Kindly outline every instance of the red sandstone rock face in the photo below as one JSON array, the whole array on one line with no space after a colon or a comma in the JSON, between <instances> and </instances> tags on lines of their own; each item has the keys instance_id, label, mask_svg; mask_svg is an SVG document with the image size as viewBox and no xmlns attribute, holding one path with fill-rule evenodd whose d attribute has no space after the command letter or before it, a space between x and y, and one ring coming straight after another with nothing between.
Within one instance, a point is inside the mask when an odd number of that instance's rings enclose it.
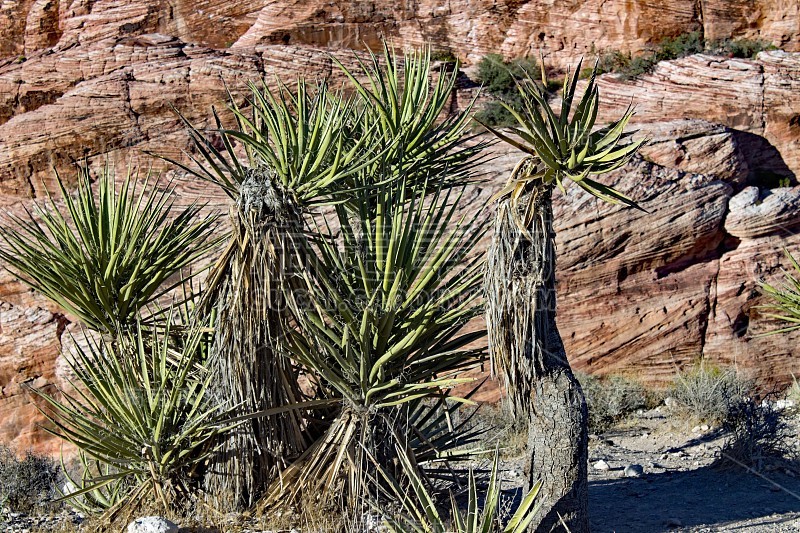
<instances>
[{"instance_id":1,"label":"red sandstone rock face","mask_svg":"<svg viewBox=\"0 0 800 533\"><path fill-rule=\"evenodd\" d=\"M381 36L389 36L398 44L415 45L431 42L450 51L463 60L473 62L488 53L498 52L510 57L544 54L551 63L562 65L573 62L580 56L604 50L638 51L664 37L692 31L702 31L708 39L726 38L732 36L763 39L790 50L797 50L800 27L797 3L786 0L761 0L754 2L696 2L692 0L673 0L667 4L641 0L535 1L452 0L446 3L425 1L405 4L364 0L309 3L301 0L274 0L266 2L255 25L236 43L235 47L251 47L257 44L301 44L353 48L377 43Z\"/></svg>"},{"instance_id":2,"label":"red sandstone rock face","mask_svg":"<svg viewBox=\"0 0 800 533\"><path fill-rule=\"evenodd\" d=\"M57 44L63 48L77 44L87 44L112 37L160 32L178 37L186 41L218 48L228 47L250 28L267 2L263 0L156 0L152 1L104 0L23 0L4 2L0 7L0 57L28 55Z\"/></svg>"},{"instance_id":3,"label":"red sandstone rock face","mask_svg":"<svg viewBox=\"0 0 800 533\"><path fill-rule=\"evenodd\" d=\"M771 326L754 306L762 302L755 287L761 276L775 282L785 261L781 248L799 249L800 237L795 236L800 187L765 190L763 177L770 172L785 176L800 171L800 55L771 52L751 61L695 56L659 65L652 74L630 83L605 75L599 85L607 119L634 100L638 106L634 125L653 141L636 161L610 179L615 185L641 202L650 214L598 203L573 187L557 198L559 325L573 363L580 369L599 373L624 372L663 384L679 367L701 357L738 364L766 382L785 382L791 372L800 373L796 344L800 336L754 337ZM290 79L301 73L308 78L335 73L326 49L293 43L339 46L374 44L380 34L394 36L399 45L428 40L473 59L493 50L519 56L543 45L553 61L568 61L591 47L635 49L660 38L664 26L679 32L700 28L694 2L672 2L669 10L649 2L571 2L552 6L539 2L451 1L445 9L423 1L403 10L372 1L316 3L285 0L172 2L105 0L28 0L0 5L0 92L0 204L19 209L52 185L52 166L69 178L73 162L82 158L126 167L129 161L152 164L144 149L177 157L190 146L170 105L202 125L225 100L224 80L237 97L246 92L246 82L267 75ZM35 428L40 418L25 385L65 387L68 372L64 357L79 329L61 311L3 272L0 279L0 441L52 452L59 445ZM790 49L797 46L797 6L762 0L752 8L726 11L712 2L702 2L705 35L721 35L729 27L739 35L772 39ZM490 184L468 192L473 205L483 205L503 182L520 155L500 145L491 148L499 158L485 168ZM225 197L202 183L180 182L179 193L187 199L200 198L224 210ZM454 97L454 107L468 99L469 89Z\"/></svg>"},{"instance_id":4,"label":"red sandstone rock face","mask_svg":"<svg viewBox=\"0 0 800 533\"><path fill-rule=\"evenodd\" d=\"M371 0L311 2L303 0L162 0L147 2L140 0L23 0L0 5L0 56L28 55L52 45L86 44L111 37L156 33L173 35L185 41L217 48L251 48L259 44L294 44L338 48L352 48L377 44L381 37L389 37L400 46L432 43L457 55L463 60L473 61L490 52L500 52L510 57L543 53L555 64L574 62L578 56L605 50L638 51L668 35L700 30L710 40L732 36L766 40L789 51L798 51L800 30L800 7L792 0L757 0L748 2L673 0L667 4L642 0L602 0L555 2L540 0L461 0L396 3Z\"/></svg>"},{"instance_id":5,"label":"red sandstone rock face","mask_svg":"<svg viewBox=\"0 0 800 533\"><path fill-rule=\"evenodd\" d=\"M635 122L660 122L665 120L698 118L725 125L735 130L733 134L743 146L742 150L752 172L782 168L796 174L800 173L800 54L789 54L781 51L761 52L756 60L728 59L703 55L696 55L673 61L659 63L653 72L631 82L622 80L613 75L602 76L598 84L602 99L602 115L609 119L620 115L633 102L636 108ZM753 134L763 137L767 142L754 138Z\"/></svg>"}]
</instances>

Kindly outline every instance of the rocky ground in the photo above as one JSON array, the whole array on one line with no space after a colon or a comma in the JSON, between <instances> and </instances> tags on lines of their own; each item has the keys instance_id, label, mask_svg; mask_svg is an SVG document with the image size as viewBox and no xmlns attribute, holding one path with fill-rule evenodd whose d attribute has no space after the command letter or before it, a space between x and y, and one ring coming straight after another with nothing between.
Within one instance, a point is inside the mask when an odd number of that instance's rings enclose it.
<instances>
[{"instance_id":1,"label":"rocky ground","mask_svg":"<svg viewBox=\"0 0 800 533\"><path fill-rule=\"evenodd\" d=\"M591 439L589 477L592 532L605 533L676 531L695 532L727 531L780 532L800 531L800 470L791 461L766 461L759 475L740 466L720 463L721 451L727 437L720 429L702 425L698 427L674 418L662 407L635 415L623 425ZM790 417L790 434L786 441L796 452L800 451L800 416L796 413ZM630 467L638 464L643 472L637 477Z\"/></svg>"},{"instance_id":2,"label":"rocky ground","mask_svg":"<svg viewBox=\"0 0 800 533\"><path fill-rule=\"evenodd\" d=\"M591 527L594 533L720 532L724 531L771 532L800 532L800 464L795 460L766 458L758 471L721 461L724 445L728 437L720 428L689 422L663 406L647 411L640 411L608 431L590 437L589 468ZM39 531L62 532L87 530L82 516L74 511L48 516L30 516L5 510L0 518L6 525L5 531L22 533ZM791 452L800 457L800 410L786 411L787 435L784 441ZM507 488L522 484L522 457L518 455L505 460ZM244 518L232 521L236 531L264 531ZM512 435L495 435L493 439L508 443L519 439Z\"/></svg>"}]
</instances>

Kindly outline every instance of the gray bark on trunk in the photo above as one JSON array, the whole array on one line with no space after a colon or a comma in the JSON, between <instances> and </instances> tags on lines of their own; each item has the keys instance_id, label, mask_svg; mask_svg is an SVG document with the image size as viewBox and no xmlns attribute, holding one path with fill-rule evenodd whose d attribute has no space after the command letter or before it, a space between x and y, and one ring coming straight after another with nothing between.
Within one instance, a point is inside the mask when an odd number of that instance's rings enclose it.
<instances>
[{"instance_id":1,"label":"gray bark on trunk","mask_svg":"<svg viewBox=\"0 0 800 533\"><path fill-rule=\"evenodd\" d=\"M231 211L231 243L211 275L207 293L217 310L211 367L215 379L210 392L222 405L237 406L241 416L298 403L304 399L293 364L280 350L285 325L287 320L282 291L289 287L297 265L292 240L301 230L300 214L266 170L254 170L240 188L240 198ZM285 468L307 448L309 442L301 410L292 410L283 414L248 420L227 433L211 460L205 479L205 487L214 505L221 510L243 510L253 505Z\"/></svg>"},{"instance_id":2,"label":"gray bark on trunk","mask_svg":"<svg viewBox=\"0 0 800 533\"><path fill-rule=\"evenodd\" d=\"M512 409L516 417L529 417L528 454L525 471L529 486L539 480L543 481L540 495L544 503L530 530L539 532L563 531L562 519L572 533L588 532L588 496L587 465L588 459L587 408L582 389L571 371L556 324L555 251L551 198L553 183L533 182L515 205L508 198L500 203L489 253L486 287L487 313L490 351L495 367L504 377Z\"/></svg>"}]
</instances>

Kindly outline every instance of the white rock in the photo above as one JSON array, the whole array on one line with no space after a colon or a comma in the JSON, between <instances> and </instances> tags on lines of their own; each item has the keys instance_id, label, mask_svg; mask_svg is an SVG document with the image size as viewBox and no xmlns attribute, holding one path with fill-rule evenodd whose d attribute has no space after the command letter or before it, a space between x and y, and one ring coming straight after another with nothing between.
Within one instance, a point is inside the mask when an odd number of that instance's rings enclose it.
<instances>
[{"instance_id":1,"label":"white rock","mask_svg":"<svg viewBox=\"0 0 800 533\"><path fill-rule=\"evenodd\" d=\"M610 466L607 462L603 460L600 460L593 464L593 468L596 470L602 471L606 471L610 470Z\"/></svg>"},{"instance_id":2,"label":"white rock","mask_svg":"<svg viewBox=\"0 0 800 533\"><path fill-rule=\"evenodd\" d=\"M701 426L696 426L691 429L692 433L699 433L701 430Z\"/></svg>"},{"instance_id":3,"label":"white rock","mask_svg":"<svg viewBox=\"0 0 800 533\"><path fill-rule=\"evenodd\" d=\"M664 405L667 407L674 407L677 405L677 401L674 398L670 397L666 397L664 400Z\"/></svg>"},{"instance_id":4,"label":"white rock","mask_svg":"<svg viewBox=\"0 0 800 533\"><path fill-rule=\"evenodd\" d=\"M637 464L633 464L625 467L624 472L625 477L636 478L640 477L644 474L644 470L642 466Z\"/></svg>"},{"instance_id":5,"label":"white rock","mask_svg":"<svg viewBox=\"0 0 800 533\"><path fill-rule=\"evenodd\" d=\"M796 403L794 400L788 399L784 399L780 400L775 401L775 407L777 410L788 409L795 407Z\"/></svg>"},{"instance_id":6,"label":"white rock","mask_svg":"<svg viewBox=\"0 0 800 533\"><path fill-rule=\"evenodd\" d=\"M703 431L704 432L709 430L711 428L708 425L704 424L700 426L701 431Z\"/></svg>"},{"instance_id":7,"label":"white rock","mask_svg":"<svg viewBox=\"0 0 800 533\"><path fill-rule=\"evenodd\" d=\"M73 482L69 481L67 481L67 482L63 484L61 490L63 495L66 496L72 494L78 490L78 489Z\"/></svg>"},{"instance_id":8,"label":"white rock","mask_svg":"<svg viewBox=\"0 0 800 533\"><path fill-rule=\"evenodd\" d=\"M149 516L136 519L127 526L127 533L178 533L178 526L172 522L162 517L154 516Z\"/></svg>"}]
</instances>

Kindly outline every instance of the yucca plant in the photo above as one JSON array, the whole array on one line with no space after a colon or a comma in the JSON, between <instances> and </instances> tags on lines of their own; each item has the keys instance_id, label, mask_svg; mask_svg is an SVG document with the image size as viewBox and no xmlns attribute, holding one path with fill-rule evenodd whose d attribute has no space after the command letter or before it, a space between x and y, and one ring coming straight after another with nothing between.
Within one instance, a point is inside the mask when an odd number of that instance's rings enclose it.
<instances>
[{"instance_id":1,"label":"yucca plant","mask_svg":"<svg viewBox=\"0 0 800 533\"><path fill-rule=\"evenodd\" d=\"M574 100L582 64L582 60L571 75L569 71L564 79L560 112L554 111L547 100L545 71L543 64L541 86L529 76L516 82L523 108L520 112L507 103L500 102L516 120L517 125L508 128L509 135L488 125L483 125L501 140L528 154L515 169L505 188L497 193L496 199L508 197L512 208L526 214L519 224L523 229L529 224L535 202L526 193L531 182L554 183L564 192L565 181L569 180L599 199L612 203L619 203L638 208L635 202L618 191L589 177L593 175L601 175L618 169L627 164L646 140L631 141L632 132L626 132L625 128L634 112L630 106L620 119L594 132L599 106L599 92L596 82L596 66L593 71L578 105L573 109ZM522 210L519 203L524 194L528 201Z\"/></svg>"},{"instance_id":2,"label":"yucca plant","mask_svg":"<svg viewBox=\"0 0 800 533\"><path fill-rule=\"evenodd\" d=\"M230 429L233 409L230 403L212 402L206 393L214 376L197 362L204 333L200 330L184 331L183 349L177 353L173 348L172 313L166 316L162 328L144 329L140 323L113 341L88 342L88 349L78 348L73 359L67 361L75 376L70 389L61 391L60 398L42 391L33 391L45 400L49 407L44 413L53 425L45 430L75 445L80 451L85 468L83 478L68 498L82 498L89 505L104 507L109 520L122 513L123 521L140 506L156 506L164 512L175 510L189 503L201 480L203 471L219 435Z\"/></svg>"},{"instance_id":3,"label":"yucca plant","mask_svg":"<svg viewBox=\"0 0 800 533\"><path fill-rule=\"evenodd\" d=\"M325 83L310 84L301 79L292 90L280 82L274 91L266 83L250 85L250 98L240 106L232 97L230 107L237 127L224 130L217 114L213 114L218 129L207 134L187 124L198 155L191 165L177 164L195 176L216 183L233 201L229 217L231 236L228 245L210 273L201 309L217 313L211 362L215 377L214 396L241 404L240 414L259 412L305 400L298 381L298 370L290 360L280 355L282 338L288 326L283 293L291 290L302 267L296 241L304 239L304 212L314 206L338 201L344 177L358 168L365 149L364 142L348 137L349 125L357 120L355 104L339 92L331 92ZM256 501L271 480L307 447L312 439L301 410L289 411L269 418L253 418L227 437L206 480L207 489L219 507L247 507Z\"/></svg>"},{"instance_id":4,"label":"yucca plant","mask_svg":"<svg viewBox=\"0 0 800 533\"><path fill-rule=\"evenodd\" d=\"M242 412L258 412L284 405L302 403L306 398L298 383L298 370L290 359L281 356L284 334L290 328L283 298L296 289L305 254L305 225L314 207L337 204L353 214L356 194L373 196L367 191L376 184L390 186L402 170L412 168L412 161L426 161L427 169L458 167L465 173L476 150L460 146L464 120L437 122L453 82L438 83L430 101L430 62L406 57L405 79L396 67L375 66L370 72L393 90L372 94L358 83L352 99L332 91L323 83L311 85L301 80L293 90L281 84L273 91L265 84L251 86L252 97L243 105L230 103L237 127L225 130L215 113L217 130L207 135L190 126L190 132L199 156L184 168L196 176L218 183L236 203L231 212L232 240L209 277L205 302L217 308L217 329L213 360L219 384L215 389L216 394L242 403ZM307 448L314 436L300 409L266 419L254 419L233 435L208 480L211 494L232 496L234 505L252 504L268 482ZM396 119L393 130L388 123L377 119L379 109ZM243 152L246 162L237 159ZM414 150L400 149L407 144ZM227 507L231 502L217 501Z\"/></svg>"},{"instance_id":5,"label":"yucca plant","mask_svg":"<svg viewBox=\"0 0 800 533\"><path fill-rule=\"evenodd\" d=\"M792 271L784 270L783 274L784 280L780 285L773 285L763 281L758 284L762 292L769 298L769 303L757 307L765 311L765 316L784 322L786 326L769 332L768 334L786 333L800 329L800 279L800 264L788 250L784 250L787 261L790 263Z\"/></svg>"},{"instance_id":6,"label":"yucca plant","mask_svg":"<svg viewBox=\"0 0 800 533\"><path fill-rule=\"evenodd\" d=\"M481 227L455 215L460 194L437 191L424 194L424 186L380 186L375 195L361 198L357 217L341 204L308 253L312 275L307 276L307 294L289 300L298 328L288 332L288 348L293 358L315 372L340 400L340 412L324 434L297 462L284 472L269 494L266 504L319 500L320 505L333 504L346 513L363 511L381 492L369 474L374 462L392 465L396 448L410 449L412 441L426 430L415 424L414 408L420 400L442 398L452 386L474 380L460 375L481 360L483 349L470 347L484 332L463 330L467 322L481 312L478 303L482 267L480 259L470 255L482 234ZM333 227L339 227L339 238L329 237Z\"/></svg>"},{"instance_id":7,"label":"yucca plant","mask_svg":"<svg viewBox=\"0 0 800 533\"><path fill-rule=\"evenodd\" d=\"M37 205L24 216L9 215L9 224L0 225L0 236L5 244L0 250L0 258L14 275L53 301L92 330L115 336L135 325L142 311L150 304L182 283L183 279L172 281L177 273L195 262L219 241L208 237L215 224L213 216L199 217L200 205L194 204L180 208L174 205L171 190L151 191L157 177L148 175L143 185L136 183L137 175L130 171L117 187L113 171L106 166L97 178L97 187L93 186L88 169L79 170L77 193L74 197L69 194L63 181L56 177L64 207L52 196L48 196L46 205Z\"/></svg>"},{"instance_id":8,"label":"yucca plant","mask_svg":"<svg viewBox=\"0 0 800 533\"><path fill-rule=\"evenodd\" d=\"M405 489L384 469L379 467L379 472L390 485L402 508L402 512L398 517L385 516L385 525L391 533L525 533L542 506L542 500L538 497L542 482L537 482L524 497L512 516L503 525L500 513L500 502L502 483L498 473L499 469L498 453L495 454L488 485L482 499L478 495L478 484L473 469L469 470L466 514L462 511L454 494L450 495L451 510L449 519L440 512L435 498L415 468L413 462L407 454L398 451L398 456L404 472L410 481L411 492Z\"/></svg>"},{"instance_id":9,"label":"yucca plant","mask_svg":"<svg viewBox=\"0 0 800 533\"><path fill-rule=\"evenodd\" d=\"M633 201L621 193L589 177L618 169L631 159L643 141L631 142L624 130L633 112L629 109L615 122L594 132L599 102L599 94L593 72L578 105L574 105L581 63L565 77L560 112L553 110L542 87L528 77L517 84L525 106L522 112L506 106L518 123L506 133L488 127L497 137L527 154L514 169L506 185L495 197L499 199L492 241L489 248L485 283L486 315L490 352L494 369L502 374L506 383L512 409L518 417L530 417L528 441L532 447L525 469L530 484L539 476L542 481L541 497L547 502L531 526L538 531L551 531L561 527L561 518L574 533L588 531L587 454L587 407L580 384L571 371L556 324L555 253L551 196L553 188L570 180L601 200L637 207ZM542 85L547 85L542 68Z\"/></svg>"}]
</instances>

